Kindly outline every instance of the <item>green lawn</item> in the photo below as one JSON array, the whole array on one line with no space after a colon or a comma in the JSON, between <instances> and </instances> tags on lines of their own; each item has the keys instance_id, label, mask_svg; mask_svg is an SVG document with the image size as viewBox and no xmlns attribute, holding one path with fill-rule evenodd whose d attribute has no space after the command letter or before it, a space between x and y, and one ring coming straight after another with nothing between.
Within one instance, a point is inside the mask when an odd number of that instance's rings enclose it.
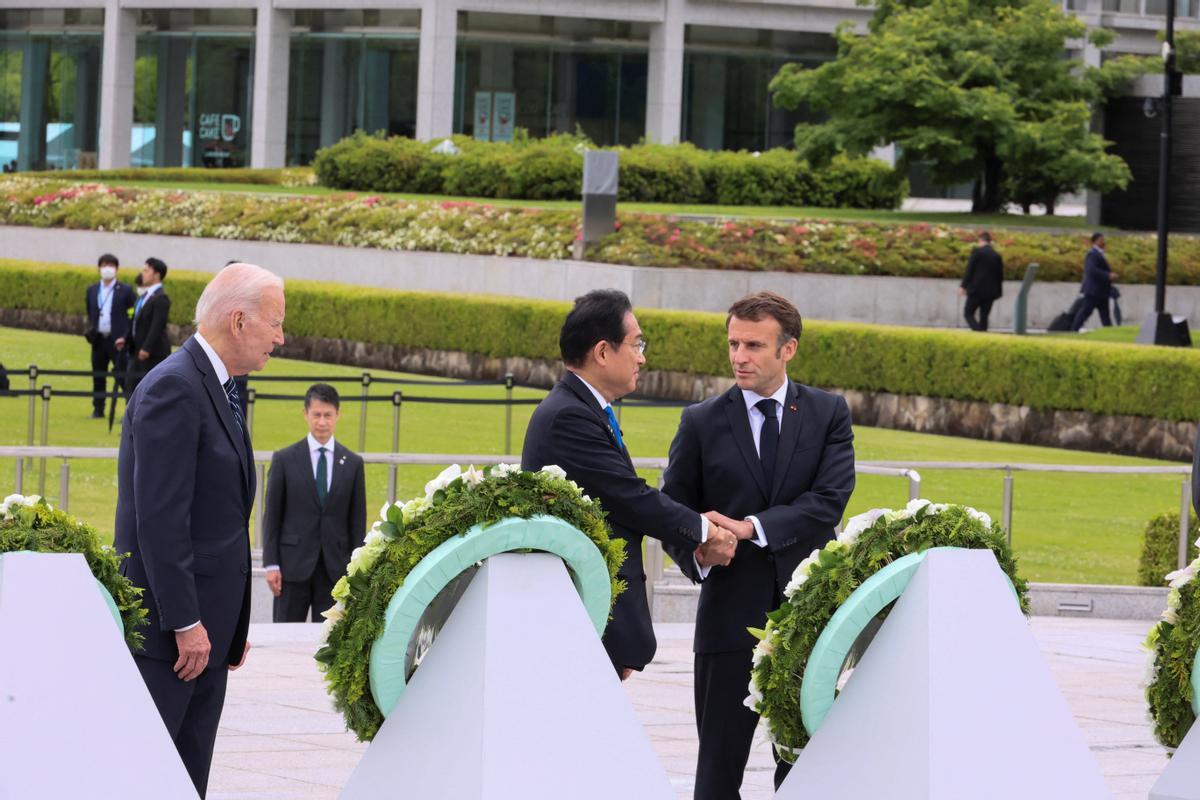
<instances>
[{"instance_id":1,"label":"green lawn","mask_svg":"<svg viewBox=\"0 0 1200 800\"><path fill-rule=\"evenodd\" d=\"M1020 473L1016 475L1013 538L1024 576L1037 581L1133 583L1143 525L1154 514L1179 509L1179 476L1092 476ZM1141 459L858 427L856 445L858 460L1014 462L1139 465L1167 463ZM500 454L504 448L504 408L409 403L402 410L401 448L403 452ZM43 368L88 369L88 347L81 338L0 327L0 361L13 370L34 362ZM116 488L114 461L79 461L73 462L69 509L111 537ZM998 520L1001 512L1002 472L922 471L924 496L936 501L964 503L982 509ZM119 433L107 433L107 422L89 419L90 405L86 399L62 398L51 402L50 444L116 447ZM679 411L671 408L627 408L621 417L626 440L635 456L663 457L674 433ZM299 402L263 401L255 405L255 449L275 449L299 439L305 431ZM907 500L907 482L894 477L861 476L847 513L853 514L878 506L900 507ZM367 412L367 451L388 451L391 443L391 404L375 403ZM0 399L0 414L11 422L0 430L0 444L23 444L26 437L27 399ZM266 375L361 375L362 369L279 359L270 362ZM346 397L338 436L354 450L358 447L359 404L350 400L360 392L357 384L338 384ZM402 387L407 396L503 398L502 387L421 387ZM416 495L438 468L414 467L400 469L400 497ZM368 467L368 503L372 514L386 499L387 472L385 467ZM532 406L521 406L513 414L514 449L519 449ZM301 394L307 384L258 384L259 392ZM57 502L59 463L49 463L46 492L51 502ZM14 479L14 461L0 459L0 489L11 490ZM47 378L56 389L88 389L86 378ZM517 397L541 397L541 390L517 389ZM378 385L371 392L389 397L393 387ZM37 472L24 488L36 492ZM13 387L24 389L28 381L18 376ZM653 483L659 475L648 471L644 476ZM373 370L373 376L399 376Z\"/></svg>"},{"instance_id":2,"label":"green lawn","mask_svg":"<svg viewBox=\"0 0 1200 800\"><path fill-rule=\"evenodd\" d=\"M930 212L782 206L739 206L626 202L619 205L620 211L656 214L716 217L741 217L783 219L811 219L892 223L922 222L971 227L999 227L1010 226L1073 229L1091 229L1083 217L1031 216L1004 214L977 215L959 212ZM345 192L318 186L295 187L259 184L159 181L113 180L110 185L152 189L298 195L316 195L337 194ZM469 201L497 206L510 206L530 208L580 209L580 201L525 200L397 193L360 192L360 194L377 194L388 198L418 201Z\"/></svg>"}]
</instances>

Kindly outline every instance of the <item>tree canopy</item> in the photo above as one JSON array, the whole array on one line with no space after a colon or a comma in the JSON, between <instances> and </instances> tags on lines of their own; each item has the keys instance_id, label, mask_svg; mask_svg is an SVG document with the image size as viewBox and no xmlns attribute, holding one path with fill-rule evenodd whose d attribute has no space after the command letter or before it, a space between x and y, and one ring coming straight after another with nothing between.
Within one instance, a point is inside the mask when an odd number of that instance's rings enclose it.
<instances>
[{"instance_id":1,"label":"tree canopy","mask_svg":"<svg viewBox=\"0 0 1200 800\"><path fill-rule=\"evenodd\" d=\"M974 211L993 212L1009 199L1027 206L1042 202L1052 211L1058 195L1086 188L1104 192L1127 185L1130 175L1127 164L1106 150L1109 143L1089 129L1093 107L1133 77L1155 67L1156 60L1127 56L1108 59L1098 68L1067 57L1067 43L1089 37L1085 24L1050 0L879 0L866 34L857 34L848 23L837 30L838 58L815 68L786 64L770 84L776 105L793 110L802 103L827 116L826 122L799 124L795 133L798 152L820 165L837 153L865 154L882 145L896 144L901 165L923 162L937 185L974 182ZM1097 47L1107 46L1113 37L1109 31L1093 30L1090 41Z\"/></svg>"}]
</instances>

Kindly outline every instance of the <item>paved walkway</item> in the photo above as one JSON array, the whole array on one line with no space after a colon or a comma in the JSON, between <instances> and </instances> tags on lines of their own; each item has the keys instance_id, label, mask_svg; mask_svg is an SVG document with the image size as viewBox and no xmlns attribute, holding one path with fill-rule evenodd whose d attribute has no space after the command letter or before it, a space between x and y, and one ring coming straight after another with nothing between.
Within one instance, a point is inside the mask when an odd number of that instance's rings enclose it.
<instances>
[{"instance_id":1,"label":"paved walkway","mask_svg":"<svg viewBox=\"0 0 1200 800\"><path fill-rule=\"evenodd\" d=\"M340 716L332 712L314 661L318 625L252 625L253 650L246 667L231 677L208 796L213 800L252 798L336 798L366 748L345 731ZM1139 645L1150 625L1145 622L1033 618L1032 630L1117 800L1143 800L1167 761L1163 749L1154 743L1139 685L1144 660ZM626 683L627 692L682 800L691 796L696 747L692 700L691 625L660 623L658 660L643 673ZM743 800L764 800L771 797L772 760L761 727L744 784Z\"/></svg>"}]
</instances>

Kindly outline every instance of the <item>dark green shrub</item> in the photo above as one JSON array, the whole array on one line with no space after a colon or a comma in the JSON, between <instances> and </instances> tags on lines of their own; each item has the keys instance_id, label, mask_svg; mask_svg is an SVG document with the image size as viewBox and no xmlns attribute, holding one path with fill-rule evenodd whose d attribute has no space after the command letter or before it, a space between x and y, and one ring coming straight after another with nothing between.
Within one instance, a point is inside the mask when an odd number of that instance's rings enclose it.
<instances>
[{"instance_id":1,"label":"dark green shrub","mask_svg":"<svg viewBox=\"0 0 1200 800\"><path fill-rule=\"evenodd\" d=\"M583 159L582 153L559 138L555 140L538 141L513 149L509 166L509 173L514 197L538 200L572 200L581 198Z\"/></svg>"},{"instance_id":2,"label":"dark green shrub","mask_svg":"<svg viewBox=\"0 0 1200 800\"><path fill-rule=\"evenodd\" d=\"M313 165L321 184L336 188L383 192L438 194L443 191L442 170L448 156L432 153L432 145L400 137L385 138L357 131L352 136L318 152Z\"/></svg>"},{"instance_id":3,"label":"dark green shrub","mask_svg":"<svg viewBox=\"0 0 1200 800\"><path fill-rule=\"evenodd\" d=\"M1179 512L1167 512L1153 518L1146 524L1138 570L1138 585L1161 587L1167 585L1164 576L1178 568L1178 551L1180 516ZM1199 551L1195 543L1200 533L1200 519L1192 515L1189 524L1189 538L1188 563L1195 559Z\"/></svg>"},{"instance_id":4,"label":"dark green shrub","mask_svg":"<svg viewBox=\"0 0 1200 800\"><path fill-rule=\"evenodd\" d=\"M823 185L826 195L821 204L836 207L871 208L893 209L899 206L908 193L908 179L901 173L878 160L866 158L852 159L840 154L834 158L829 166L818 173L818 181Z\"/></svg>"},{"instance_id":5,"label":"dark green shrub","mask_svg":"<svg viewBox=\"0 0 1200 800\"><path fill-rule=\"evenodd\" d=\"M772 150L757 155L744 152L721 152L709 154L702 167L706 188L706 202L724 205L814 205L809 192L804 189L801 173L808 173L808 164L797 158L793 152L785 150Z\"/></svg>"},{"instance_id":6,"label":"dark green shrub","mask_svg":"<svg viewBox=\"0 0 1200 800\"><path fill-rule=\"evenodd\" d=\"M514 196L512 168L515 153L509 147L478 147L463 150L459 155L447 159L443 172L443 189L446 194L468 197L495 198L507 198Z\"/></svg>"},{"instance_id":7,"label":"dark green shrub","mask_svg":"<svg viewBox=\"0 0 1200 800\"><path fill-rule=\"evenodd\" d=\"M632 201L689 204L703 202L705 197L705 183L698 164L709 155L699 151L690 144L672 145L647 144L621 150L620 155L618 199L622 201Z\"/></svg>"}]
</instances>

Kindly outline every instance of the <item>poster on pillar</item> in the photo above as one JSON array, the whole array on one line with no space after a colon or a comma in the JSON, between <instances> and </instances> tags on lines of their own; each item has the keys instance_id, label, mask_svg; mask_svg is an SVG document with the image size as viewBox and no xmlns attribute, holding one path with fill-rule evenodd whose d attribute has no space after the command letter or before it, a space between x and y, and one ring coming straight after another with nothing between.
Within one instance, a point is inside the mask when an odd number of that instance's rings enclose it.
<instances>
[{"instance_id":1,"label":"poster on pillar","mask_svg":"<svg viewBox=\"0 0 1200 800\"><path fill-rule=\"evenodd\" d=\"M475 95L474 138L481 141L491 141L492 127L492 93L487 91L477 91Z\"/></svg>"},{"instance_id":2,"label":"poster on pillar","mask_svg":"<svg viewBox=\"0 0 1200 800\"><path fill-rule=\"evenodd\" d=\"M515 119L515 94L511 92L495 92L494 97L492 127L492 140L498 142L511 142L513 138Z\"/></svg>"}]
</instances>

